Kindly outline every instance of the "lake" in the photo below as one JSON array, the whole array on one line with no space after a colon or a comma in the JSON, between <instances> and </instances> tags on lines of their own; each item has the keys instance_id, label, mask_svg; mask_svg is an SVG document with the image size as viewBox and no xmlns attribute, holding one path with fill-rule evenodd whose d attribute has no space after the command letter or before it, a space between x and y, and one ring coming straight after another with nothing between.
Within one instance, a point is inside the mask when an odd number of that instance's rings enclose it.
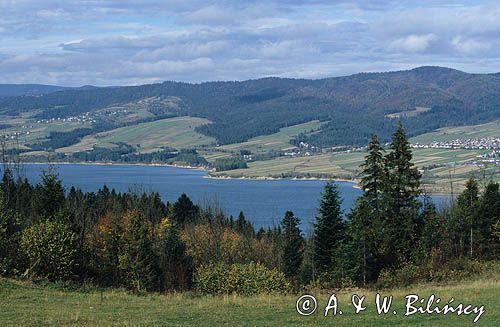
<instances>
[{"instance_id":1,"label":"lake","mask_svg":"<svg viewBox=\"0 0 500 327\"><path fill-rule=\"evenodd\" d=\"M302 230L309 231L317 210L323 188L326 182L318 180L263 180L241 179L217 179L205 178L207 172L202 170L162 166L119 165L64 164L55 166L60 178L67 190L73 185L85 191L96 191L104 185L122 192L130 190L138 190L148 192L158 192L164 201L174 202L182 193L186 193L195 203L201 204L210 203L217 204L226 213L237 217L239 212L243 211L245 215L256 227L278 225L286 210L290 210L301 219ZM336 182L343 200L343 208L347 213L361 193L352 182ZM26 164L21 166L21 175L26 177L32 182L39 182L42 170L49 168L46 164ZM437 197L435 202L441 202L443 198Z\"/></svg>"}]
</instances>

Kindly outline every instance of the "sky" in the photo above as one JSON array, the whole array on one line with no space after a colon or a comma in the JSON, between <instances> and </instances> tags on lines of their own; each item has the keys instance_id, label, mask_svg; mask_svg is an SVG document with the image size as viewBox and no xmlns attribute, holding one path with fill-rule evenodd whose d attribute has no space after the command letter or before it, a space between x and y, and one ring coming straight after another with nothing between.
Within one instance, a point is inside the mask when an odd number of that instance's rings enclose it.
<instances>
[{"instance_id":1,"label":"sky","mask_svg":"<svg viewBox=\"0 0 500 327\"><path fill-rule=\"evenodd\" d=\"M500 72L500 1L451 1L429 0L396 1L362 0L345 1L329 0L162 0L102 0L59 1L51 0L0 0L0 83L37 83L67 86L94 85L132 85L153 83L169 80L192 82L223 80L244 80L270 76L300 78L322 78L365 72L402 70L424 65L444 66L473 73Z\"/></svg>"}]
</instances>

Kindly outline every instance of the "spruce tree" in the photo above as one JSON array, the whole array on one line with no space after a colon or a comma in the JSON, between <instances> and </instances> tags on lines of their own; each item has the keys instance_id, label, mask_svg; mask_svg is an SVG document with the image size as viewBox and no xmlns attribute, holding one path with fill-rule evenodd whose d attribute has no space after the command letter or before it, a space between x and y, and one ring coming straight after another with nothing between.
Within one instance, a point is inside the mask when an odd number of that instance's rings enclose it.
<instances>
[{"instance_id":1,"label":"spruce tree","mask_svg":"<svg viewBox=\"0 0 500 327\"><path fill-rule=\"evenodd\" d=\"M358 272L358 276L353 279L360 279L364 284L376 280L380 269L378 260L379 256L379 247L382 231L380 220L378 216L374 214L373 203L368 200L369 197L361 196L357 202L355 207L349 215L350 223L348 232L354 249L354 255L351 259L351 264Z\"/></svg>"},{"instance_id":2,"label":"spruce tree","mask_svg":"<svg viewBox=\"0 0 500 327\"><path fill-rule=\"evenodd\" d=\"M403 128L400 123L393 136L390 147L391 151L385 158L386 164L387 177L383 185L384 192L383 201L383 215L382 219L384 234L382 249L384 257L385 265L396 265L404 261L410 260L417 241L420 236L416 234L419 229L418 224L420 223L418 214L420 205L418 199L421 175L412 162L412 153L410 145Z\"/></svg>"},{"instance_id":3,"label":"spruce tree","mask_svg":"<svg viewBox=\"0 0 500 327\"><path fill-rule=\"evenodd\" d=\"M368 154L365 158L364 163L361 165L362 169L362 176L360 184L363 191L363 197L371 206L375 213L379 212L382 193L384 189L384 184L386 176L385 166L384 151L380 144L376 135L372 133L372 138L368 148Z\"/></svg>"},{"instance_id":4,"label":"spruce tree","mask_svg":"<svg viewBox=\"0 0 500 327\"><path fill-rule=\"evenodd\" d=\"M186 289L190 286L192 277L192 259L187 255L185 243L181 240L178 228L169 222L166 217L161 223L160 230L160 263L162 279L161 289L165 291L172 290L179 290Z\"/></svg>"},{"instance_id":5,"label":"spruce tree","mask_svg":"<svg viewBox=\"0 0 500 327\"><path fill-rule=\"evenodd\" d=\"M314 226L314 232L313 239L314 245L313 258L315 269L319 274L324 273L331 273L338 268L336 265L336 259L338 259L340 245L344 237L345 229L345 224L343 220L341 206L341 199L336 184L332 183L327 183L324 188L316 222Z\"/></svg>"},{"instance_id":6,"label":"spruce tree","mask_svg":"<svg viewBox=\"0 0 500 327\"><path fill-rule=\"evenodd\" d=\"M293 279L296 279L299 273L303 259L303 252L304 240L301 234L301 231L299 227L300 219L294 216L293 212L287 211L281 223L282 224L284 240L283 263L283 270L286 276Z\"/></svg>"},{"instance_id":7,"label":"spruce tree","mask_svg":"<svg viewBox=\"0 0 500 327\"><path fill-rule=\"evenodd\" d=\"M474 254L474 245L477 234L475 231L477 227L478 207L479 203L479 186L477 182L474 178L470 178L466 183L466 189L458 196L454 219L456 219L453 225L455 237L456 237L460 246L460 250L463 255L467 254L472 257Z\"/></svg>"},{"instance_id":8,"label":"spruce tree","mask_svg":"<svg viewBox=\"0 0 500 327\"><path fill-rule=\"evenodd\" d=\"M186 224L195 222L199 214L199 210L198 206L194 205L190 198L184 193L182 193L178 200L173 204L172 209L172 217L173 221L181 227Z\"/></svg>"},{"instance_id":9,"label":"spruce tree","mask_svg":"<svg viewBox=\"0 0 500 327\"><path fill-rule=\"evenodd\" d=\"M441 239L443 235L443 225L441 217L438 213L434 204L429 198L426 198L424 204L423 210L421 214L421 218L423 225L422 234L420 240L420 245L419 247L423 257L429 256L432 251L438 250L440 245Z\"/></svg>"},{"instance_id":10,"label":"spruce tree","mask_svg":"<svg viewBox=\"0 0 500 327\"><path fill-rule=\"evenodd\" d=\"M64 206L65 198L64 189L61 182L58 177L57 173L51 169L48 171L44 172L42 176L42 184L35 186L34 199L34 211L38 214L40 219L54 219L63 207Z\"/></svg>"},{"instance_id":11,"label":"spruce tree","mask_svg":"<svg viewBox=\"0 0 500 327\"><path fill-rule=\"evenodd\" d=\"M482 195L479 200L478 207L478 212L477 216L474 220L473 228L477 231L477 234L475 242L479 245L479 255L491 259L498 258L499 245L494 234L494 225L500 221L500 193L499 184L491 181L487 185Z\"/></svg>"}]
</instances>

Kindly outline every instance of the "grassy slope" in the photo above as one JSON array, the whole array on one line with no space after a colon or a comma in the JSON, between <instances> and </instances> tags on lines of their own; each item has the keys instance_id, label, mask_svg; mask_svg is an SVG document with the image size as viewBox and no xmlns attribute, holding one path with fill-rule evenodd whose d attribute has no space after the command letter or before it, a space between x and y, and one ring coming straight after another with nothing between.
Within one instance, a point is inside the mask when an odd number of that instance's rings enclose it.
<instances>
[{"instance_id":1,"label":"grassy slope","mask_svg":"<svg viewBox=\"0 0 500 327\"><path fill-rule=\"evenodd\" d=\"M5 326L76 325L109 326L114 325L137 326L211 326L230 325L253 326L313 325L360 326L470 326L475 316L439 315L416 315L404 317L405 294L415 294L428 298L432 293L442 299L442 305L452 297L463 304L484 305L486 312L478 322L478 326L495 326L500 320L500 313L497 301L500 297L500 283L498 277L441 286L431 285L416 285L406 289L385 290L380 292L383 296L394 295L392 310L398 311L397 315L378 316L375 311L374 300L375 292L364 290L341 291L337 295L343 315L324 317L320 310L310 317L301 317L295 311L295 302L298 296L265 295L252 297L230 296L219 297L197 296L186 293L182 294L160 295L156 294L141 296L132 295L120 290L112 290L101 292L92 290L87 292L66 290L53 286L41 286L9 280L0 280L0 325ZM365 302L367 310L357 315L353 313L353 307L348 304L353 293L367 296ZM322 311L330 295L322 294L317 296L319 307Z\"/></svg>"},{"instance_id":2,"label":"grassy slope","mask_svg":"<svg viewBox=\"0 0 500 327\"><path fill-rule=\"evenodd\" d=\"M451 127L443 128L439 129L434 132L424 134L411 138L411 143L416 143L427 144L434 141L444 141L458 139L480 138L483 137L500 137L500 121L497 121L485 124L468 126L456 127Z\"/></svg>"},{"instance_id":3,"label":"grassy slope","mask_svg":"<svg viewBox=\"0 0 500 327\"><path fill-rule=\"evenodd\" d=\"M226 177L279 177L281 173L316 174L326 173L336 178L345 179L354 178L359 172L359 167L366 153L345 153L333 155L328 154L306 157L282 157L267 161L249 162L249 168L216 173L212 175ZM478 167L470 166L455 166L473 160L484 151L478 150L414 149L414 163L420 168L431 165L444 164L445 166L431 169L424 178L424 186L429 192L448 193L452 192L449 177L452 175L454 192L462 189L467 179L474 173L478 177L483 174ZM488 167L485 171L486 177L498 181L500 180L500 172L498 167Z\"/></svg>"},{"instance_id":4,"label":"grassy slope","mask_svg":"<svg viewBox=\"0 0 500 327\"><path fill-rule=\"evenodd\" d=\"M119 128L83 138L81 142L69 147L58 149L58 151L67 153L87 150L92 149L93 145L102 146L112 146L112 143L123 142L133 145L140 144L142 152L158 150L162 147L167 146L178 148L190 148L214 143L213 139L200 134L193 130L198 126L210 122L206 119L190 117L176 117Z\"/></svg>"},{"instance_id":5,"label":"grassy slope","mask_svg":"<svg viewBox=\"0 0 500 327\"><path fill-rule=\"evenodd\" d=\"M272 150L276 151L289 149L295 147L288 142L301 133L307 133L318 130L321 126L321 122L317 120L283 128L281 128L279 132L269 135L261 136L253 138L246 142L226 145L219 148L223 150L236 151L243 149L249 150L255 153L263 152L266 153Z\"/></svg>"}]
</instances>

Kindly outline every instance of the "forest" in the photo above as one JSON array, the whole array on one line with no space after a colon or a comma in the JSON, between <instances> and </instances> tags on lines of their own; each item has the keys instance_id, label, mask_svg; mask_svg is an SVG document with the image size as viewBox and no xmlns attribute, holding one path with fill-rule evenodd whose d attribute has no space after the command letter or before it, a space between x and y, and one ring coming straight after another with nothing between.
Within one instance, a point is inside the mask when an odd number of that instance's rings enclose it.
<instances>
[{"instance_id":1,"label":"forest","mask_svg":"<svg viewBox=\"0 0 500 327\"><path fill-rule=\"evenodd\" d=\"M470 74L444 67L419 67L412 70L382 73L362 73L348 76L315 80L275 78L267 78L237 82L209 82L197 84L182 83L169 81L157 84L121 87L67 89L41 95L0 97L0 115L15 117L28 112L34 113L33 119L50 119L65 118L116 106L138 102L149 97L176 98L176 106L148 107L152 120L178 115L207 118L213 123L197 127L197 131L215 138L219 144L241 143L253 137L275 133L281 128L315 120L327 122L319 132L309 135L301 135L299 139L320 147L339 145L365 146L370 140L370 131L375 131L382 143L390 141L392 131L397 127L397 120L386 117L390 114L414 110L417 106L430 109L415 116L401 117L410 136L421 134L442 127L478 124L500 118L500 77L496 74ZM101 122L88 130L58 133L50 136L49 141L35 146L39 149L74 144L87 133L94 133L124 125L107 122Z\"/></svg>"},{"instance_id":2,"label":"forest","mask_svg":"<svg viewBox=\"0 0 500 327\"><path fill-rule=\"evenodd\" d=\"M280 225L256 230L241 211L238 217L226 216L215 204L197 205L184 193L173 203L163 202L159 193L117 192L104 186L96 192L84 192L75 188L65 190L54 169L44 172L40 183L34 184L16 174L15 168L5 163L0 188L0 275L20 279L45 280L72 285L90 284L102 287L122 287L134 292L151 292L193 291L202 294L232 294L287 293L316 287L326 289L360 286L385 287L410 284L422 281L440 281L455 280L491 269L497 269L500 252L500 192L498 183L469 180L466 189L450 205L439 210L420 189L421 174L411 162L412 152L404 129L400 124L393 134L389 149L385 152L376 135L372 135L365 161L360 185L363 191L349 215L341 211L342 200L334 182L326 182L311 235L306 237L300 227L300 218L290 211L284 212Z\"/></svg>"}]
</instances>

